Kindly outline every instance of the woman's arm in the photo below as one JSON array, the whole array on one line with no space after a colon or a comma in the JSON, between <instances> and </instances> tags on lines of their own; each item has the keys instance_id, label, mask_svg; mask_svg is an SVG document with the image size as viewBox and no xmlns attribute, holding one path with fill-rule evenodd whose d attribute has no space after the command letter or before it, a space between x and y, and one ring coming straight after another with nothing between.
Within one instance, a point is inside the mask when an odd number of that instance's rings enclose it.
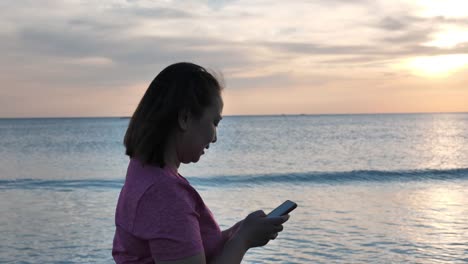
<instances>
[{"instance_id":1,"label":"woman's arm","mask_svg":"<svg viewBox=\"0 0 468 264\"><path fill-rule=\"evenodd\" d=\"M237 233L225 243L222 253L215 258L210 264L240 264L243 258L249 247L245 238L238 233Z\"/></svg>"},{"instance_id":2,"label":"woman's arm","mask_svg":"<svg viewBox=\"0 0 468 264\"><path fill-rule=\"evenodd\" d=\"M263 211L257 211L248 215L246 219L238 223L238 231L234 233L232 237L226 242L222 251L215 259L208 264L240 264L245 254L249 248L263 246L267 244L272 239L276 239L277 233L283 230L282 224L288 220L289 216L285 216L270 218L266 218ZM176 261L169 261L159 262L155 259L156 264L207 264L206 262L204 252L202 252L197 255ZM226 231L233 229L237 224Z\"/></svg>"},{"instance_id":3,"label":"woman's arm","mask_svg":"<svg viewBox=\"0 0 468 264\"><path fill-rule=\"evenodd\" d=\"M222 230L222 235L223 241L227 241L226 242L237 232L240 225L242 224L243 220L238 222L233 226L231 227L230 228L223 231Z\"/></svg>"},{"instance_id":4,"label":"woman's arm","mask_svg":"<svg viewBox=\"0 0 468 264\"><path fill-rule=\"evenodd\" d=\"M238 222L230 228L222 231L222 237L225 242L223 250L221 254L214 260L208 264L216 264L220 263L231 264L240 264L245 254L248 249L245 242L243 242L241 237L234 236L236 233L243 220ZM175 261L158 261L155 259L155 264L206 264L205 256L204 252L199 253L199 254L179 260Z\"/></svg>"},{"instance_id":5,"label":"woman's arm","mask_svg":"<svg viewBox=\"0 0 468 264\"><path fill-rule=\"evenodd\" d=\"M154 260L156 264L206 264L205 256L204 252L202 252L196 255L179 260L173 261L159 261L155 259Z\"/></svg>"},{"instance_id":6,"label":"woman's arm","mask_svg":"<svg viewBox=\"0 0 468 264\"><path fill-rule=\"evenodd\" d=\"M276 239L277 233L283 230L282 224L289 219L289 215L278 217L267 218L263 211L259 210L248 215L245 219L226 231L234 231L234 233L230 239L226 242L223 251L210 264L237 264L241 263L242 259L249 248L263 246L267 244L272 239Z\"/></svg>"},{"instance_id":7,"label":"woman's arm","mask_svg":"<svg viewBox=\"0 0 468 264\"><path fill-rule=\"evenodd\" d=\"M225 245L221 254L214 260L208 264L240 264L245 254L248 249L247 245L243 239L243 238L235 234L232 238L227 241ZM155 264L206 264L205 256L204 252L199 253L199 254L179 260L173 261L159 261L155 259Z\"/></svg>"}]
</instances>

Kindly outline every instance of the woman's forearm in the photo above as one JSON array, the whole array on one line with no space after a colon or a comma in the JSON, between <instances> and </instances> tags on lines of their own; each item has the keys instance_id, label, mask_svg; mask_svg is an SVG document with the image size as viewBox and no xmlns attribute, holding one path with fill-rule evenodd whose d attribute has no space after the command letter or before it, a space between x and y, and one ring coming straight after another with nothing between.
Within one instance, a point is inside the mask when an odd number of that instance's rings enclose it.
<instances>
[{"instance_id":1,"label":"woman's forearm","mask_svg":"<svg viewBox=\"0 0 468 264\"><path fill-rule=\"evenodd\" d=\"M248 249L244 239L237 234L228 240L227 240L222 251L210 264L240 264L244 256Z\"/></svg>"},{"instance_id":2,"label":"woman's forearm","mask_svg":"<svg viewBox=\"0 0 468 264\"><path fill-rule=\"evenodd\" d=\"M221 232L222 234L223 241L228 241L234 234L236 230L236 226L234 226Z\"/></svg>"},{"instance_id":3,"label":"woman's forearm","mask_svg":"<svg viewBox=\"0 0 468 264\"><path fill-rule=\"evenodd\" d=\"M223 241L225 241L229 240L229 239L231 236L232 231L232 227L228 229L221 232L222 234Z\"/></svg>"},{"instance_id":4,"label":"woman's forearm","mask_svg":"<svg viewBox=\"0 0 468 264\"><path fill-rule=\"evenodd\" d=\"M233 226L226 230L222 231L222 237L224 241L231 239L231 238L237 231L242 222L243 221L239 221Z\"/></svg>"}]
</instances>

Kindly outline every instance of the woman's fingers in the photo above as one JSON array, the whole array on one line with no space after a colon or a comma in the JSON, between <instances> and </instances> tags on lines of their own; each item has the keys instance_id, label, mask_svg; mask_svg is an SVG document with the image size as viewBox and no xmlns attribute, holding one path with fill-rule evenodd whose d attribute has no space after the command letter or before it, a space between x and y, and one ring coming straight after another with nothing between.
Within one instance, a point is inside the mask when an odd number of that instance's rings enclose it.
<instances>
[{"instance_id":1,"label":"woman's fingers","mask_svg":"<svg viewBox=\"0 0 468 264\"><path fill-rule=\"evenodd\" d=\"M258 210L250 214L253 215L261 217L265 217L266 215L263 210Z\"/></svg>"},{"instance_id":2,"label":"woman's fingers","mask_svg":"<svg viewBox=\"0 0 468 264\"><path fill-rule=\"evenodd\" d=\"M275 233L271 235L270 239L273 240L277 238L278 234L279 233Z\"/></svg>"},{"instance_id":3,"label":"woman's fingers","mask_svg":"<svg viewBox=\"0 0 468 264\"><path fill-rule=\"evenodd\" d=\"M278 225L285 223L289 219L289 215L283 215L285 216L273 217L266 217L265 220L266 221L271 224Z\"/></svg>"},{"instance_id":4,"label":"woman's fingers","mask_svg":"<svg viewBox=\"0 0 468 264\"><path fill-rule=\"evenodd\" d=\"M248 241L249 247L256 247L266 245L268 241L276 239L278 237L278 233L283 231L283 223L289 220L289 215L274 217L266 217L264 211L258 210L250 214L243 220L239 231L244 238Z\"/></svg>"},{"instance_id":5,"label":"woman's fingers","mask_svg":"<svg viewBox=\"0 0 468 264\"><path fill-rule=\"evenodd\" d=\"M281 232L283 230L283 226L282 225L278 225L277 227L276 225L274 229L276 233Z\"/></svg>"}]
</instances>

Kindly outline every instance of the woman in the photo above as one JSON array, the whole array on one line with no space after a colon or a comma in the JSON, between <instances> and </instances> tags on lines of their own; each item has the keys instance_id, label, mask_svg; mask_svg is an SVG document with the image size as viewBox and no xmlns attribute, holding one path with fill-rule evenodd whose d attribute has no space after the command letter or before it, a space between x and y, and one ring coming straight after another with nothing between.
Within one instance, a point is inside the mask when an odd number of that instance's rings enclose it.
<instances>
[{"instance_id":1,"label":"woman","mask_svg":"<svg viewBox=\"0 0 468 264\"><path fill-rule=\"evenodd\" d=\"M263 211L255 211L229 229L222 232L212 214L198 193L183 176L178 173L179 164L197 162L211 143L215 143L217 139L216 128L222 117L223 102L221 95L222 87L216 78L202 67L191 63L177 63L167 67L157 75L147 90L131 119L124 140L126 152L130 159L125 182L120 194L116 210L115 220L116 228L112 253L116 263L146 263L195 264L240 263L247 250L253 247L264 246L283 229L282 224L288 220L289 216L266 218Z\"/></svg>"}]
</instances>

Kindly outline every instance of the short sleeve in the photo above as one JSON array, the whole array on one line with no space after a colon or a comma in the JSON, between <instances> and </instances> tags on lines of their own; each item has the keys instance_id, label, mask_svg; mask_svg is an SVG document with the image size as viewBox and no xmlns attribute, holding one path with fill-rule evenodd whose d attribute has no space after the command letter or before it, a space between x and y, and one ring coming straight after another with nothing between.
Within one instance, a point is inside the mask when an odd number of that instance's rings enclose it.
<instances>
[{"instance_id":1,"label":"short sleeve","mask_svg":"<svg viewBox=\"0 0 468 264\"><path fill-rule=\"evenodd\" d=\"M154 185L147 189L140 199L136 213L133 228L134 234L148 241L152 257L158 260L176 260L195 255L204 250L200 230L199 219L199 215L195 210L195 203L187 190L179 182L165 185Z\"/></svg>"}]
</instances>

